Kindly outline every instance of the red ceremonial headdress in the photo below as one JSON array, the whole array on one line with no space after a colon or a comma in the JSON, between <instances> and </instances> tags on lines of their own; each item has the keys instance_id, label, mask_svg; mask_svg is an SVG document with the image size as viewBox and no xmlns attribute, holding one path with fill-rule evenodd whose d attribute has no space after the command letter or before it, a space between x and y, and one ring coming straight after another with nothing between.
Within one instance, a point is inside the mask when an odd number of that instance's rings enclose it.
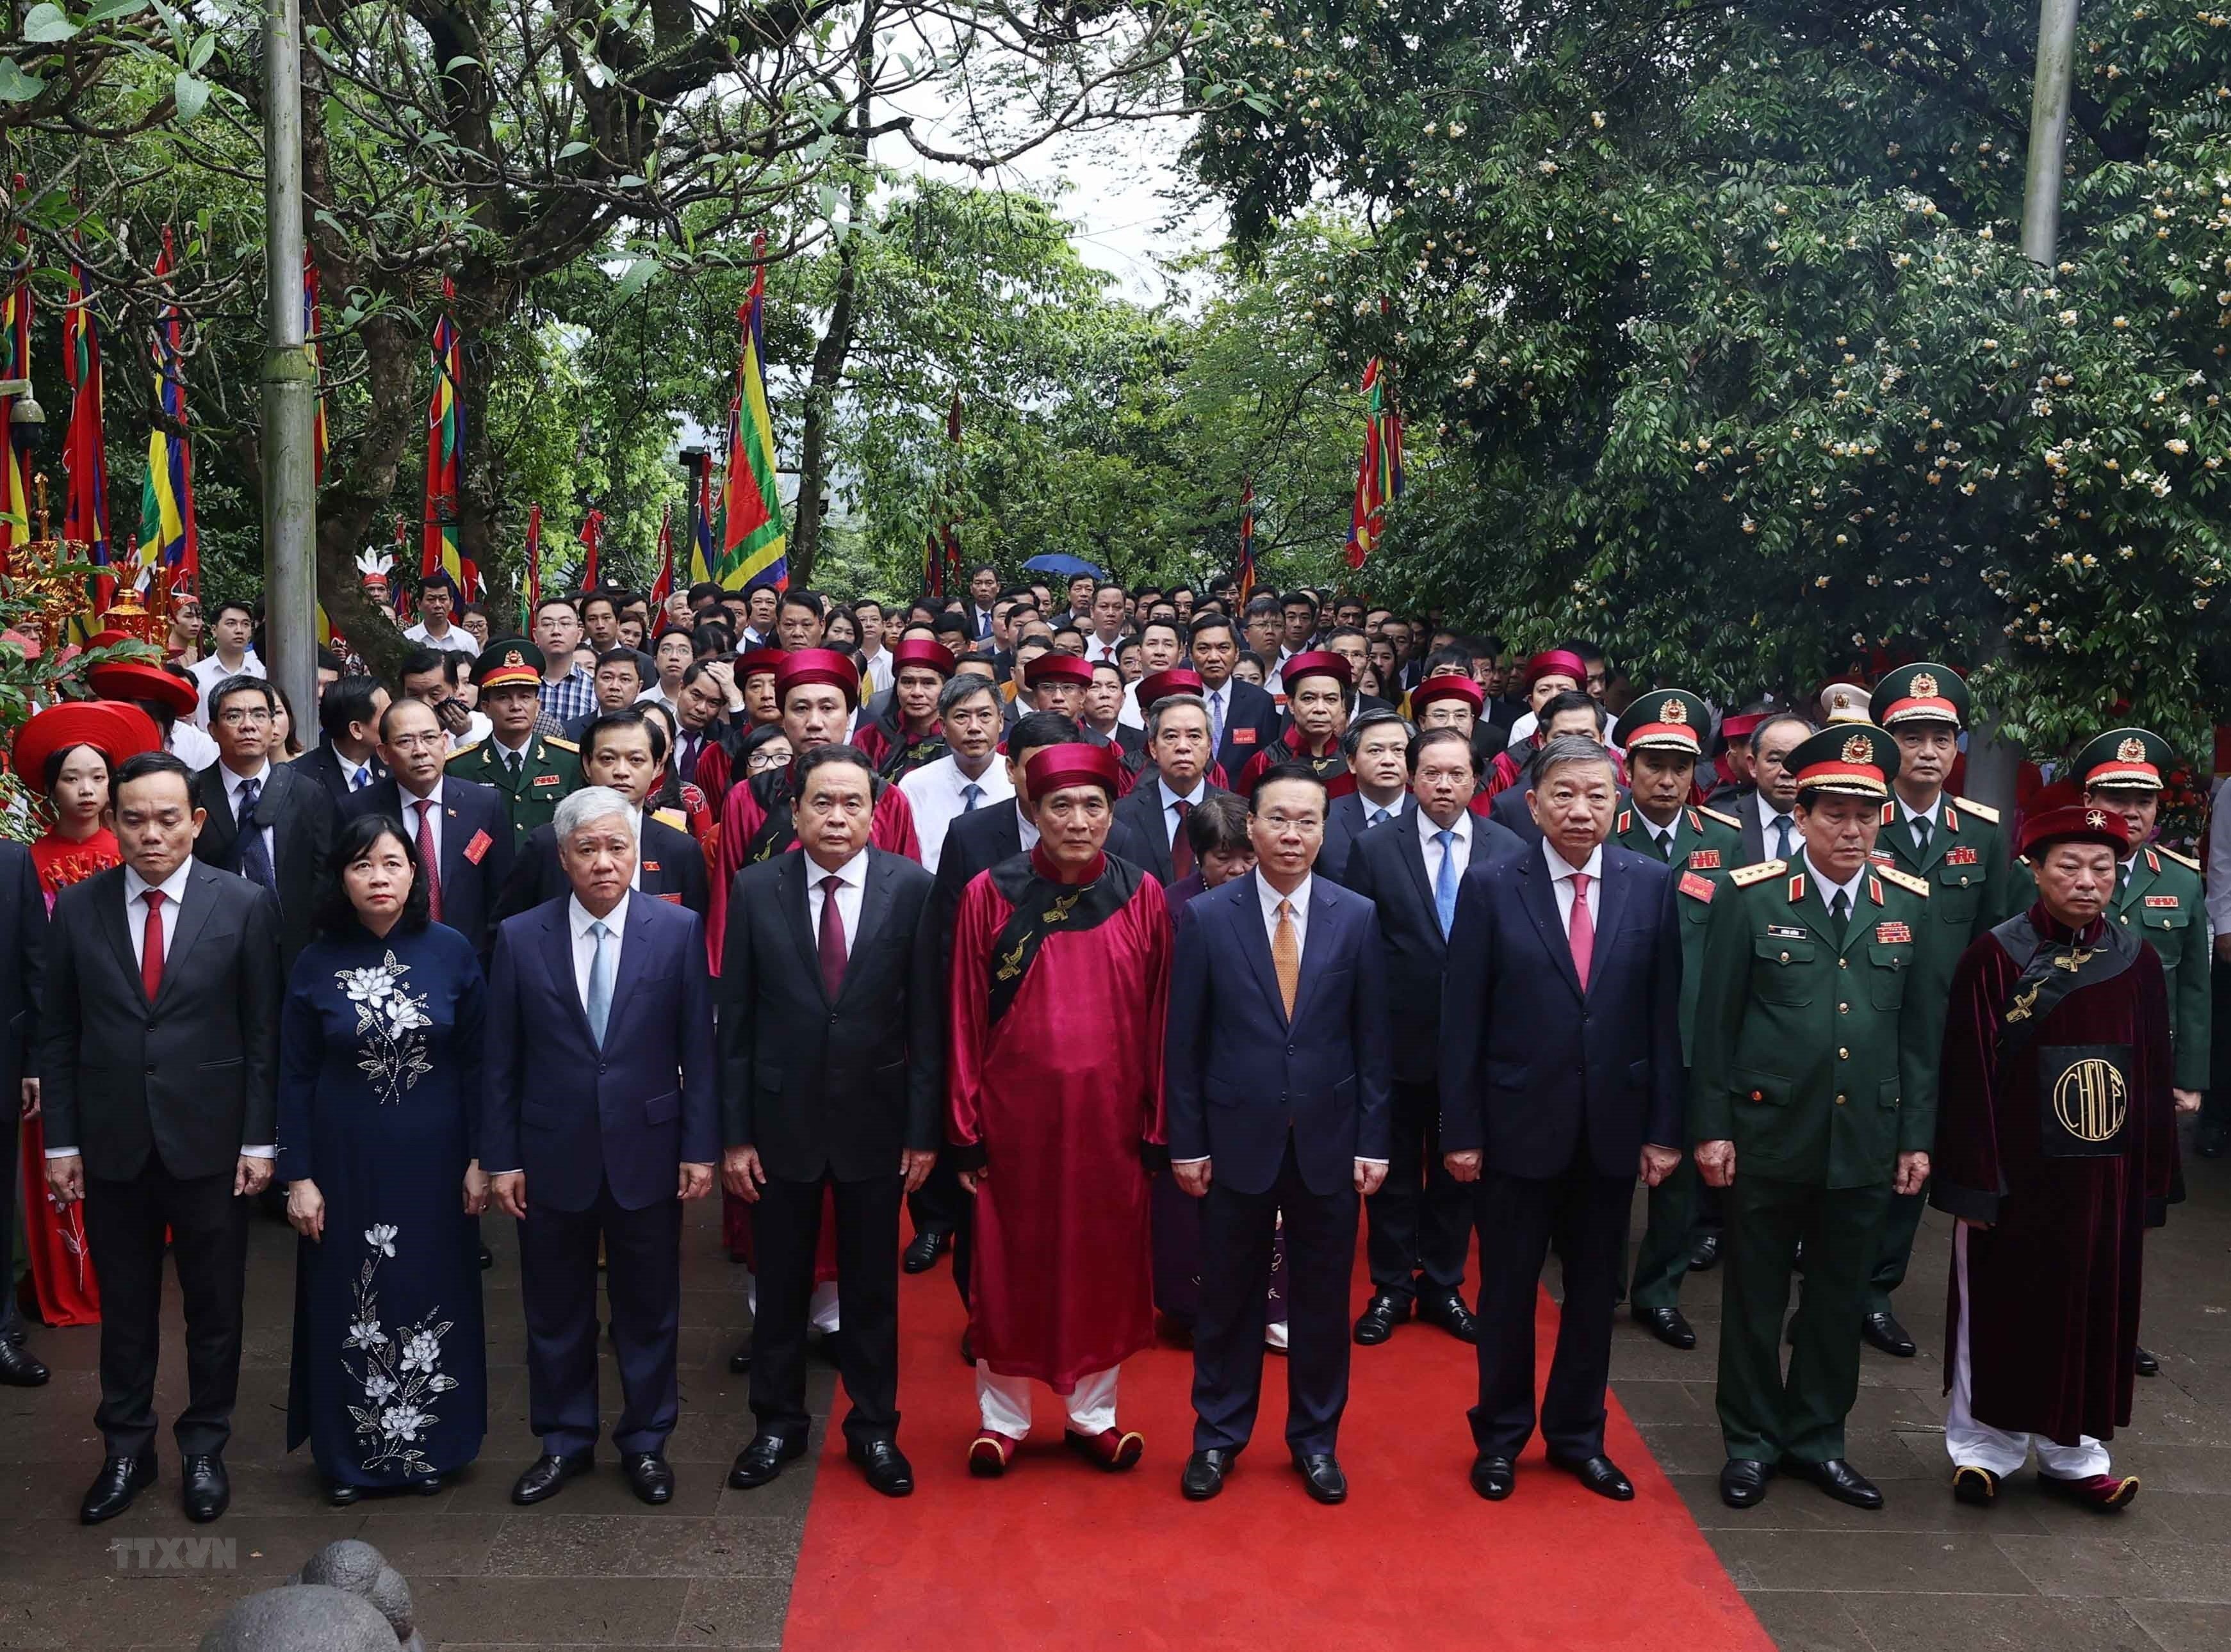
<instances>
[{"instance_id":1,"label":"red ceremonial headdress","mask_svg":"<svg viewBox=\"0 0 2231 1652\"><path fill-rule=\"evenodd\" d=\"M2131 847L2126 821L2121 814L2111 809L2078 804L2029 813L2023 824L2019 854L2026 858L2056 842L2074 840L2110 846L2118 859L2129 853Z\"/></svg>"},{"instance_id":2,"label":"red ceremonial headdress","mask_svg":"<svg viewBox=\"0 0 2231 1652\"><path fill-rule=\"evenodd\" d=\"M45 788L44 767L54 754L82 745L100 750L113 768L132 755L160 748L160 735L151 719L136 706L108 701L62 703L36 714L19 729L10 755L15 771L30 787Z\"/></svg>"},{"instance_id":3,"label":"red ceremonial headdress","mask_svg":"<svg viewBox=\"0 0 2231 1652\"><path fill-rule=\"evenodd\" d=\"M1529 689L1544 676L1560 675L1570 677L1577 689L1585 684L1588 674L1585 664L1578 656L1564 650L1549 650L1532 657L1527 664L1525 679Z\"/></svg>"},{"instance_id":4,"label":"red ceremonial headdress","mask_svg":"<svg viewBox=\"0 0 2231 1652\"><path fill-rule=\"evenodd\" d=\"M94 666L87 674L89 684L106 699L158 702L168 706L177 716L192 715L200 702L197 687L156 665L141 662L113 662Z\"/></svg>"},{"instance_id":5,"label":"red ceremonial headdress","mask_svg":"<svg viewBox=\"0 0 2231 1652\"><path fill-rule=\"evenodd\" d=\"M764 648L746 652L736 660L734 675L739 684L750 677L761 672L779 675L788 655L787 651L778 648Z\"/></svg>"},{"instance_id":6,"label":"red ceremonial headdress","mask_svg":"<svg viewBox=\"0 0 2231 1652\"><path fill-rule=\"evenodd\" d=\"M857 707L859 683L857 670L847 655L826 649L807 649L787 653L775 670L775 685L779 701L786 698L793 687L824 683L840 689L850 706Z\"/></svg>"},{"instance_id":7,"label":"red ceremonial headdress","mask_svg":"<svg viewBox=\"0 0 2231 1652\"><path fill-rule=\"evenodd\" d=\"M1767 718L1774 714L1770 712L1737 714L1723 718L1720 731L1723 740L1729 745L1747 740Z\"/></svg>"},{"instance_id":8,"label":"red ceremonial headdress","mask_svg":"<svg viewBox=\"0 0 2231 1652\"><path fill-rule=\"evenodd\" d=\"M1344 692L1353 687L1353 673L1348 661L1341 654L1329 651L1314 651L1293 655L1280 670L1281 679L1290 697L1298 682L1310 676L1329 676L1336 680Z\"/></svg>"},{"instance_id":9,"label":"red ceremonial headdress","mask_svg":"<svg viewBox=\"0 0 2231 1652\"><path fill-rule=\"evenodd\" d=\"M1025 770L1031 798L1040 800L1065 787L1084 785L1103 786L1112 800L1119 792L1119 768L1114 748L1075 742L1040 748L1029 758Z\"/></svg>"},{"instance_id":10,"label":"red ceremonial headdress","mask_svg":"<svg viewBox=\"0 0 2231 1652\"><path fill-rule=\"evenodd\" d=\"M1444 700L1463 701L1476 715L1484 708L1484 694L1479 684L1468 675L1449 672L1427 677L1410 692L1410 704L1413 713L1421 713L1427 705Z\"/></svg>"},{"instance_id":11,"label":"red ceremonial headdress","mask_svg":"<svg viewBox=\"0 0 2231 1652\"><path fill-rule=\"evenodd\" d=\"M1027 688L1035 689L1045 682L1065 681L1090 688L1092 678L1092 667L1079 656L1056 651L1048 651L1035 658L1025 668L1025 683Z\"/></svg>"},{"instance_id":12,"label":"red ceremonial headdress","mask_svg":"<svg viewBox=\"0 0 2231 1652\"><path fill-rule=\"evenodd\" d=\"M1184 667L1174 667L1146 675L1139 682L1136 699L1139 706L1149 709L1160 700L1174 696L1201 696L1205 694L1205 683L1196 671Z\"/></svg>"},{"instance_id":13,"label":"red ceremonial headdress","mask_svg":"<svg viewBox=\"0 0 2231 1652\"><path fill-rule=\"evenodd\" d=\"M927 667L945 678L951 679L957 669L957 660L951 651L935 641L925 638L911 638L900 641L890 650L893 674L911 665Z\"/></svg>"}]
</instances>

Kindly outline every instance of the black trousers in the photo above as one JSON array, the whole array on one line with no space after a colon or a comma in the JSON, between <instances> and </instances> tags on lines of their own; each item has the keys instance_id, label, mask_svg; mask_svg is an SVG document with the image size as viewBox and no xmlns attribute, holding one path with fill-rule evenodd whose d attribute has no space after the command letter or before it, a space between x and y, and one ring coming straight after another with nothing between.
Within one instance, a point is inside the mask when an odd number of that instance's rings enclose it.
<instances>
[{"instance_id":1,"label":"black trousers","mask_svg":"<svg viewBox=\"0 0 2231 1652\"><path fill-rule=\"evenodd\" d=\"M249 1202L234 1196L234 1172L186 1179L172 1177L152 1153L141 1173L126 1182L87 1178L84 1215L87 1241L101 1292L100 1376L102 1397L94 1416L110 1456L139 1456L151 1448L158 1424L152 1404L158 1359L163 1261L167 1228L184 1308L189 1402L173 1426L181 1455L221 1454L229 1440L241 1364Z\"/></svg>"},{"instance_id":2,"label":"black trousers","mask_svg":"<svg viewBox=\"0 0 2231 1652\"><path fill-rule=\"evenodd\" d=\"M2215 959L2210 965L2211 1012L2212 1026L2227 1028L2227 1035L2212 1041L2210 1086L2203 1096L2202 1120L2213 1124L2231 1124L2231 964Z\"/></svg>"},{"instance_id":3,"label":"black trousers","mask_svg":"<svg viewBox=\"0 0 2231 1652\"><path fill-rule=\"evenodd\" d=\"M1387 1176L1380 1189L1365 1200L1368 1264L1374 1292L1408 1304L1423 1290L1440 1297L1461 1290L1472 1223L1471 1190L1447 1173L1439 1146L1438 1085L1396 1082L1393 1091L1393 1137Z\"/></svg>"},{"instance_id":4,"label":"black trousers","mask_svg":"<svg viewBox=\"0 0 2231 1652\"><path fill-rule=\"evenodd\" d=\"M896 1431L898 1240L902 1178L896 1173L859 1182L833 1181L837 1262L844 1325L837 1341L839 1369L851 1406L842 1427L848 1439L859 1443L893 1439ZM805 1394L805 1354L815 1258L824 1202L823 1182L791 1182L770 1176L752 1208L758 1295L753 1336L750 1403L760 1431L802 1440L811 1424Z\"/></svg>"},{"instance_id":5,"label":"black trousers","mask_svg":"<svg viewBox=\"0 0 2231 1652\"><path fill-rule=\"evenodd\" d=\"M1287 1442L1297 1456L1332 1453L1348 1393L1349 1368L1349 1297L1356 1237L1358 1195L1350 1183L1327 1195L1310 1192L1302 1180L1290 1135L1277 1180L1264 1194L1243 1195L1214 1178L1203 1202L1200 1306L1194 1331L1194 1449L1240 1449L1251 1438L1259 1403L1268 1301L1263 1287L1282 1213L1286 1248L1289 1341Z\"/></svg>"},{"instance_id":6,"label":"black trousers","mask_svg":"<svg viewBox=\"0 0 2231 1652\"><path fill-rule=\"evenodd\" d=\"M941 1232L953 1236L950 1254L954 1282L965 1308L968 1303L968 1286L973 1253L974 1200L960 1184L950 1146L941 1146L934 1165L921 1188L907 1197L907 1206L917 1232ZM845 1312L848 1328L850 1311L848 1302Z\"/></svg>"},{"instance_id":7,"label":"black trousers","mask_svg":"<svg viewBox=\"0 0 2231 1652\"><path fill-rule=\"evenodd\" d=\"M5 1152L4 1171L0 1171L0 1335L18 1334L17 1281L14 1268L13 1236L16 1232L16 1192L20 1156L19 1126L14 1122L15 1109L8 1104L7 1092L0 1092L0 1113L7 1120L0 1128L0 1152ZM35 1200L38 1196L36 1188L30 1196Z\"/></svg>"},{"instance_id":8,"label":"black trousers","mask_svg":"<svg viewBox=\"0 0 2231 1652\"><path fill-rule=\"evenodd\" d=\"M1488 1172L1476 1183L1475 1207L1480 1237L1478 1403L1469 1416L1475 1444L1482 1451L1516 1458L1535 1432L1536 1305L1543 1266L1553 1242L1560 1255L1564 1288L1556 1345L1539 1414L1545 1442L1559 1456L1588 1458L1602 1452L1605 1403L1615 1308L1622 1281L1633 1177L1602 1176L1594 1169L1584 1140L1571 1166L1555 1178L1529 1178Z\"/></svg>"}]
</instances>

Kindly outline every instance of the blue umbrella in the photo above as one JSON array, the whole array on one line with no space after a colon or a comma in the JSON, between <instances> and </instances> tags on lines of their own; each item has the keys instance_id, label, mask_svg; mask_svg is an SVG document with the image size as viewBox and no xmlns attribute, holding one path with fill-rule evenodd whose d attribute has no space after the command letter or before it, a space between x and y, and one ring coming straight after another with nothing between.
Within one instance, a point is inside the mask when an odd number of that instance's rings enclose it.
<instances>
[{"instance_id":1,"label":"blue umbrella","mask_svg":"<svg viewBox=\"0 0 2231 1652\"><path fill-rule=\"evenodd\" d=\"M1105 580L1107 576L1100 567L1073 555L1061 553L1049 553L1038 555L1025 560L1022 566L1025 570L1043 572L1064 576L1088 574L1097 580Z\"/></svg>"}]
</instances>

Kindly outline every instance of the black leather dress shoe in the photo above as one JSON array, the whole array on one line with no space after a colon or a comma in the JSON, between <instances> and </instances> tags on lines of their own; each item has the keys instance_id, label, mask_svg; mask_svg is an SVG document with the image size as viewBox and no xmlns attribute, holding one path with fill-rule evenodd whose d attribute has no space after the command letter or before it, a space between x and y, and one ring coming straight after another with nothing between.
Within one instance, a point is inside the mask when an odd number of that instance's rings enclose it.
<instances>
[{"instance_id":1,"label":"black leather dress shoe","mask_svg":"<svg viewBox=\"0 0 2231 1652\"><path fill-rule=\"evenodd\" d=\"M533 1506L557 1494L567 1480L590 1471L594 1458L592 1451L585 1450L571 1455L547 1454L539 1458L516 1480L511 1495L513 1503L521 1506Z\"/></svg>"},{"instance_id":2,"label":"black leather dress shoe","mask_svg":"<svg viewBox=\"0 0 2231 1652\"><path fill-rule=\"evenodd\" d=\"M1810 1480L1836 1500L1862 1510L1881 1509L1884 1500L1879 1489L1843 1459L1833 1459L1815 1463L1788 1459L1782 1465L1784 1471Z\"/></svg>"},{"instance_id":3,"label":"black leather dress shoe","mask_svg":"<svg viewBox=\"0 0 2231 1652\"><path fill-rule=\"evenodd\" d=\"M1515 1465L1509 1456L1482 1452L1476 1458L1469 1474L1470 1484L1478 1494L1489 1500L1503 1500L1510 1497L1515 1488Z\"/></svg>"},{"instance_id":4,"label":"black leather dress shoe","mask_svg":"<svg viewBox=\"0 0 2231 1652\"><path fill-rule=\"evenodd\" d=\"M1721 1259L1721 1234L1717 1230L1707 1230L1698 1234L1692 1242L1688 1262L1688 1271L1698 1273L1709 1272L1718 1265Z\"/></svg>"},{"instance_id":5,"label":"black leather dress shoe","mask_svg":"<svg viewBox=\"0 0 2231 1652\"><path fill-rule=\"evenodd\" d=\"M735 1489L751 1489L767 1484L779 1476L785 1463L804 1455L807 1442L803 1436L792 1438L765 1432L756 1435L734 1461L726 1483Z\"/></svg>"},{"instance_id":6,"label":"black leather dress shoe","mask_svg":"<svg viewBox=\"0 0 2231 1652\"><path fill-rule=\"evenodd\" d=\"M1214 1498L1223 1489L1224 1480L1236 1460L1236 1452L1223 1448L1209 1448L1192 1452L1181 1473L1180 1492L1188 1500L1203 1501Z\"/></svg>"},{"instance_id":7,"label":"black leather dress shoe","mask_svg":"<svg viewBox=\"0 0 2231 1652\"><path fill-rule=\"evenodd\" d=\"M1916 1343L1893 1314L1886 1311L1866 1312L1861 1320L1861 1331L1866 1341L1881 1351L1902 1358L1914 1358L1917 1351Z\"/></svg>"},{"instance_id":8,"label":"black leather dress shoe","mask_svg":"<svg viewBox=\"0 0 2231 1652\"><path fill-rule=\"evenodd\" d=\"M2160 1369L2158 1358L2142 1345L2136 1347L2134 1364L2135 1371L2137 1376L2149 1378L2158 1377Z\"/></svg>"},{"instance_id":9,"label":"black leather dress shoe","mask_svg":"<svg viewBox=\"0 0 2231 1652\"><path fill-rule=\"evenodd\" d=\"M1632 1318L1662 1342L1678 1350L1690 1351L1697 1346L1696 1332L1678 1307L1631 1308Z\"/></svg>"},{"instance_id":10,"label":"black leather dress shoe","mask_svg":"<svg viewBox=\"0 0 2231 1652\"><path fill-rule=\"evenodd\" d=\"M360 1501L364 1493L364 1488L352 1483L334 1480L327 1482L327 1500L328 1506L335 1507L349 1507Z\"/></svg>"},{"instance_id":11,"label":"black leather dress shoe","mask_svg":"<svg viewBox=\"0 0 2231 1652\"><path fill-rule=\"evenodd\" d=\"M1586 1458L1568 1457L1551 1453L1547 1459L1551 1466L1574 1476L1588 1489L1611 1500L1631 1501L1635 1494L1630 1480L1608 1457L1600 1453Z\"/></svg>"},{"instance_id":12,"label":"black leather dress shoe","mask_svg":"<svg viewBox=\"0 0 2231 1652\"><path fill-rule=\"evenodd\" d=\"M748 1335L729 1356L728 1369L732 1374L746 1374L751 1368L753 1354L753 1340Z\"/></svg>"},{"instance_id":13,"label":"black leather dress shoe","mask_svg":"<svg viewBox=\"0 0 2231 1652\"><path fill-rule=\"evenodd\" d=\"M492 1269L494 1262L492 1252L484 1245L478 1249L478 1266L483 1272Z\"/></svg>"},{"instance_id":14,"label":"black leather dress shoe","mask_svg":"<svg viewBox=\"0 0 2231 1652\"><path fill-rule=\"evenodd\" d=\"M910 1463L890 1440L878 1440L867 1442L848 1441L847 1453L849 1459L860 1466L870 1487L881 1494L894 1498L911 1495L915 1487Z\"/></svg>"},{"instance_id":15,"label":"black leather dress shoe","mask_svg":"<svg viewBox=\"0 0 2231 1652\"><path fill-rule=\"evenodd\" d=\"M0 1336L0 1385L29 1388L44 1385L50 1380L50 1371L43 1364L16 1344Z\"/></svg>"},{"instance_id":16,"label":"black leather dress shoe","mask_svg":"<svg viewBox=\"0 0 2231 1652\"><path fill-rule=\"evenodd\" d=\"M928 1271L935 1266L941 1254L951 1244L952 1234L926 1229L919 1234L903 1250L902 1265L905 1273L915 1274Z\"/></svg>"},{"instance_id":17,"label":"black leather dress shoe","mask_svg":"<svg viewBox=\"0 0 2231 1652\"><path fill-rule=\"evenodd\" d=\"M960 1338L959 1348L960 1357L967 1365L973 1367L977 1362L969 1332L964 1330Z\"/></svg>"},{"instance_id":18,"label":"black leather dress shoe","mask_svg":"<svg viewBox=\"0 0 2231 1652\"><path fill-rule=\"evenodd\" d=\"M1452 1292L1439 1297L1420 1296L1416 1304L1416 1314L1420 1320L1439 1325L1458 1339L1468 1344L1476 1344L1478 1338L1477 1319L1458 1292Z\"/></svg>"},{"instance_id":19,"label":"black leather dress shoe","mask_svg":"<svg viewBox=\"0 0 2231 1652\"><path fill-rule=\"evenodd\" d=\"M1294 1456L1294 1466L1302 1477L1309 1496L1322 1504L1336 1505L1344 1501L1348 1494L1348 1482L1334 1455L1325 1453Z\"/></svg>"},{"instance_id":20,"label":"black leather dress shoe","mask_svg":"<svg viewBox=\"0 0 2231 1652\"><path fill-rule=\"evenodd\" d=\"M157 1463L152 1453L137 1457L114 1456L106 1461L81 1501L80 1519L85 1525L97 1525L126 1511L138 1492L155 1483L157 1477Z\"/></svg>"},{"instance_id":21,"label":"black leather dress shoe","mask_svg":"<svg viewBox=\"0 0 2231 1652\"><path fill-rule=\"evenodd\" d=\"M1736 1458L1724 1463L1719 1476L1719 1493L1723 1503L1731 1508L1743 1509L1756 1506L1763 1498L1775 1471L1773 1465L1759 1460Z\"/></svg>"},{"instance_id":22,"label":"black leather dress shoe","mask_svg":"<svg viewBox=\"0 0 2231 1652\"><path fill-rule=\"evenodd\" d=\"M672 1469L663 1455L654 1453L631 1453L623 1456L622 1466L631 1489L640 1500L652 1506L663 1505L671 1500L675 1483Z\"/></svg>"},{"instance_id":23,"label":"black leather dress shoe","mask_svg":"<svg viewBox=\"0 0 2231 1652\"><path fill-rule=\"evenodd\" d=\"M1363 1345L1376 1345L1387 1341L1396 1325L1411 1317L1412 1304L1383 1292L1374 1295L1355 1324L1353 1334L1355 1343Z\"/></svg>"},{"instance_id":24,"label":"black leather dress shoe","mask_svg":"<svg viewBox=\"0 0 2231 1652\"><path fill-rule=\"evenodd\" d=\"M2196 1128L2195 1143L2195 1151L2200 1157L2213 1159L2223 1156L2228 1149L2231 1149L2231 1125L2220 1122L2209 1121L2202 1123Z\"/></svg>"},{"instance_id":25,"label":"black leather dress shoe","mask_svg":"<svg viewBox=\"0 0 2231 1652\"><path fill-rule=\"evenodd\" d=\"M225 1513L230 1504L230 1481L222 1458L214 1454L185 1455L182 1460L183 1506L189 1519L196 1523L213 1522Z\"/></svg>"}]
</instances>

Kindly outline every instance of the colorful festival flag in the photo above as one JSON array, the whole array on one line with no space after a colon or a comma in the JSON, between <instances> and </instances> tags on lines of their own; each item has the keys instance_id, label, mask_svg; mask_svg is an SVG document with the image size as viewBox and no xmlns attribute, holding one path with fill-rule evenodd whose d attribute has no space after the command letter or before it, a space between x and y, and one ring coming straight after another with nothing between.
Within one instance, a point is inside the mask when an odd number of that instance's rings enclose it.
<instances>
[{"instance_id":1,"label":"colorful festival flag","mask_svg":"<svg viewBox=\"0 0 2231 1652\"><path fill-rule=\"evenodd\" d=\"M1238 534L1238 556L1234 573L1237 612L1243 616L1254 590L1257 578L1254 551L1256 521L1255 497L1250 478L1244 481L1240 505L1241 511Z\"/></svg>"},{"instance_id":2,"label":"colorful festival flag","mask_svg":"<svg viewBox=\"0 0 2231 1652\"><path fill-rule=\"evenodd\" d=\"M605 515L600 510L592 509L587 514L579 534L579 541L584 547L585 554L578 586L585 593L598 587L600 577L601 532Z\"/></svg>"},{"instance_id":3,"label":"colorful festival flag","mask_svg":"<svg viewBox=\"0 0 2231 1652\"><path fill-rule=\"evenodd\" d=\"M38 531L33 521L31 460L26 431L21 442L12 416L16 397L0 393L0 573L9 568L9 553L20 545L29 545ZM4 300L0 300L0 380L29 382L32 298L28 228L18 228L15 248L18 261ZM21 196L27 180L19 173L16 179L16 192Z\"/></svg>"},{"instance_id":4,"label":"colorful festival flag","mask_svg":"<svg viewBox=\"0 0 2231 1652\"><path fill-rule=\"evenodd\" d=\"M956 489L954 483L960 460L960 398L957 385L954 392L948 412L946 434L952 450L945 489L946 519L941 527L928 533L925 553L925 584L933 599L942 602L949 593L958 591L964 583L960 547L954 516Z\"/></svg>"},{"instance_id":5,"label":"colorful festival flag","mask_svg":"<svg viewBox=\"0 0 2231 1652\"><path fill-rule=\"evenodd\" d=\"M152 345L157 411L149 435L147 470L143 483L138 560L144 570L161 567L168 590L199 595L198 533L194 506L190 424L184 373L184 318L177 304L166 302L161 311ZM175 259L171 230L166 224L154 274L159 284L174 270Z\"/></svg>"},{"instance_id":6,"label":"colorful festival flag","mask_svg":"<svg viewBox=\"0 0 2231 1652\"><path fill-rule=\"evenodd\" d=\"M427 450L422 519L421 582L446 574L460 603L475 600L481 596L480 573L475 561L462 554L460 536L462 457L466 435L462 399L463 356L461 335L446 308L436 326L432 344L436 378L429 408ZM445 307L455 301L454 283L445 276L442 290Z\"/></svg>"},{"instance_id":7,"label":"colorful festival flag","mask_svg":"<svg viewBox=\"0 0 2231 1652\"><path fill-rule=\"evenodd\" d=\"M764 378L763 330L765 265L757 267L747 303L739 308L741 338L736 387L728 431L728 470L719 505L717 580L724 587L739 590L766 583L779 590L787 588L786 534L779 496L773 426Z\"/></svg>"},{"instance_id":8,"label":"colorful festival flag","mask_svg":"<svg viewBox=\"0 0 2231 1652\"><path fill-rule=\"evenodd\" d=\"M652 611L654 628L659 622L659 612L673 592L675 579L674 547L670 520L671 508L669 503L663 510L657 543L659 567L650 593L650 606Z\"/></svg>"},{"instance_id":9,"label":"colorful festival flag","mask_svg":"<svg viewBox=\"0 0 2231 1652\"><path fill-rule=\"evenodd\" d=\"M1367 399L1365 438L1352 510L1351 531L1347 544L1347 560L1350 568L1360 568L1383 536L1387 505L1401 496L1402 485L1402 425L1388 391L1389 374L1376 356L1367 366L1361 388Z\"/></svg>"},{"instance_id":10,"label":"colorful festival flag","mask_svg":"<svg viewBox=\"0 0 2231 1652\"><path fill-rule=\"evenodd\" d=\"M314 486L321 486L329 445L328 428L322 385L322 363L320 282L313 252L306 246L303 256L303 296L306 347L314 375Z\"/></svg>"},{"instance_id":11,"label":"colorful festival flag","mask_svg":"<svg viewBox=\"0 0 2231 1652\"><path fill-rule=\"evenodd\" d=\"M526 637L531 630L532 615L541 601L540 562L542 522L542 509L538 503L530 509L524 554L526 574L524 591L524 606L518 629L520 637Z\"/></svg>"},{"instance_id":12,"label":"colorful festival flag","mask_svg":"<svg viewBox=\"0 0 2231 1652\"><path fill-rule=\"evenodd\" d=\"M691 475L689 514L688 571L691 585L715 580L714 527L713 455L702 450L693 450L685 456Z\"/></svg>"},{"instance_id":13,"label":"colorful festival flag","mask_svg":"<svg viewBox=\"0 0 2231 1652\"><path fill-rule=\"evenodd\" d=\"M64 540L82 542L90 547L87 559L100 571L88 578L87 599L90 613L96 616L113 604L117 580L108 570L113 564L103 421L103 384L97 325L79 263L72 260L69 294L61 322L65 377L74 396L63 454L67 484L62 534Z\"/></svg>"}]
</instances>

